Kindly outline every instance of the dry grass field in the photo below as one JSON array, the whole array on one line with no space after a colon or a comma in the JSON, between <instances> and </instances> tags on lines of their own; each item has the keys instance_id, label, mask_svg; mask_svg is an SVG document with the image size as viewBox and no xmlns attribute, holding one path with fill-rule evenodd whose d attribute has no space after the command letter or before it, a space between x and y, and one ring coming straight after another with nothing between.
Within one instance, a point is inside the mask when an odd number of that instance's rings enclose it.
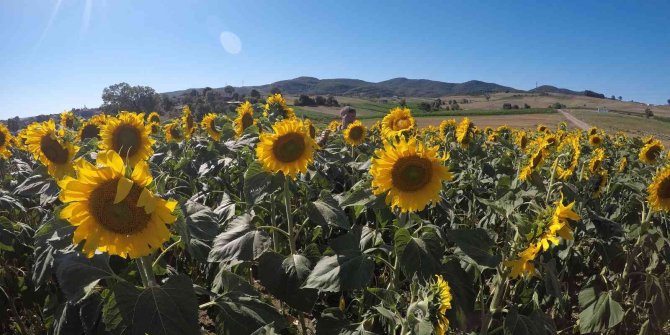
<instances>
[{"instance_id":1,"label":"dry grass field","mask_svg":"<svg viewBox=\"0 0 670 335\"><path fill-rule=\"evenodd\" d=\"M585 122L603 129L608 132L622 131L632 135L641 136L652 135L666 142L670 142L670 123L653 119L648 119L643 117L623 115L615 113L599 113L595 111L576 109L567 109L565 110L577 118Z\"/></svg>"}]
</instances>

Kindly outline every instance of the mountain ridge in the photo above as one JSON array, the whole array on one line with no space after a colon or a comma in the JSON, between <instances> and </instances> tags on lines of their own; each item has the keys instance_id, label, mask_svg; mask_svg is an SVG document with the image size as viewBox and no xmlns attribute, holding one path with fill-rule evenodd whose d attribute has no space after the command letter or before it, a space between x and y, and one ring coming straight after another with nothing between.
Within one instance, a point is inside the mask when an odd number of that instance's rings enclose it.
<instances>
[{"instance_id":1,"label":"mountain ridge","mask_svg":"<svg viewBox=\"0 0 670 335\"><path fill-rule=\"evenodd\" d=\"M549 85L543 85L530 90L522 90L507 86L478 80L472 80L461 83L453 83L424 79L411 79L400 77L378 82L371 82L359 79L343 78L322 79L308 76L295 77L297 78L278 81L263 85L234 87L236 92L247 95L252 90L257 90L262 94L267 94L274 88L278 88L282 93L290 95L298 95L302 94L315 95L355 96L372 97L388 97L392 96L438 98L444 96L481 94L502 92L535 93L556 93L572 95L584 95L589 90L581 91L576 91ZM187 89L161 93L173 97L185 94L194 89L200 91L204 88L191 88ZM223 87L212 89L218 91L223 91Z\"/></svg>"}]
</instances>

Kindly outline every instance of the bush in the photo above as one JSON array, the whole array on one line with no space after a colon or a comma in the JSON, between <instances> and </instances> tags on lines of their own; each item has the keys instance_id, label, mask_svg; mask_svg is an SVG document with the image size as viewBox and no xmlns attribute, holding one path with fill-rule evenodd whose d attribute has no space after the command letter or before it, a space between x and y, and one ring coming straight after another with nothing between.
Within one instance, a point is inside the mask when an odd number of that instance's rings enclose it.
<instances>
[{"instance_id":1,"label":"bush","mask_svg":"<svg viewBox=\"0 0 670 335\"><path fill-rule=\"evenodd\" d=\"M431 104L430 104L426 102L420 102L418 106L418 108L426 112L430 112L432 109Z\"/></svg>"},{"instance_id":2,"label":"bush","mask_svg":"<svg viewBox=\"0 0 670 335\"><path fill-rule=\"evenodd\" d=\"M526 103L524 103L524 109L529 109L532 107Z\"/></svg>"},{"instance_id":3,"label":"bush","mask_svg":"<svg viewBox=\"0 0 670 335\"><path fill-rule=\"evenodd\" d=\"M512 109L519 109L519 106L515 104L512 106Z\"/></svg>"},{"instance_id":4,"label":"bush","mask_svg":"<svg viewBox=\"0 0 670 335\"><path fill-rule=\"evenodd\" d=\"M512 109L512 105L509 103L505 103L502 105L502 109L507 110Z\"/></svg>"},{"instance_id":5,"label":"bush","mask_svg":"<svg viewBox=\"0 0 670 335\"><path fill-rule=\"evenodd\" d=\"M653 111L649 108L646 108L645 111L645 116L648 118L655 116L654 115Z\"/></svg>"}]
</instances>

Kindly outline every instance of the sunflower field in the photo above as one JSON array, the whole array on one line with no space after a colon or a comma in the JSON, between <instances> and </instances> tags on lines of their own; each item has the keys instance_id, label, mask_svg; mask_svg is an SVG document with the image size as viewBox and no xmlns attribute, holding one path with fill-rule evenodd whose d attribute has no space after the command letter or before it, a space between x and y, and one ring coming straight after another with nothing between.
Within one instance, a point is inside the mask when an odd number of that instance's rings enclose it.
<instances>
[{"instance_id":1,"label":"sunflower field","mask_svg":"<svg viewBox=\"0 0 670 335\"><path fill-rule=\"evenodd\" d=\"M397 107L370 128L358 121L344 126L335 121L323 126L298 117L279 94L268 97L265 104L242 103L235 115L209 114L197 121L186 105L180 118L122 111L85 120L66 112L57 120L31 124L14 135L0 123L0 334L510 334L670 334L670 160L662 142L653 138L631 138L622 133L607 134L596 128L585 131L569 129L566 124L527 130L505 127L481 129L468 120L446 120L438 127L418 128L409 108Z\"/></svg>"}]
</instances>

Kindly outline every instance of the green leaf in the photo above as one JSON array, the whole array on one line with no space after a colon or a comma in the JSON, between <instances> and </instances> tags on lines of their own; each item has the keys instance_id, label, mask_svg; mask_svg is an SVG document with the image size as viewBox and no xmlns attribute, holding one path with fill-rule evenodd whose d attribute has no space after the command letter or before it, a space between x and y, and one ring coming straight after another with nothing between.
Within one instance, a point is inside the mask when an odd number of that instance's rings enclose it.
<instances>
[{"instance_id":1,"label":"green leaf","mask_svg":"<svg viewBox=\"0 0 670 335\"><path fill-rule=\"evenodd\" d=\"M372 335L373 333L368 332L363 329L363 325L350 322L346 317L343 312L336 308L326 308L321 314L321 316L317 319L316 334L325 335Z\"/></svg>"},{"instance_id":2,"label":"green leaf","mask_svg":"<svg viewBox=\"0 0 670 335\"><path fill-rule=\"evenodd\" d=\"M226 230L215 238L213 246L208 257L208 262L250 261L256 259L266 250L270 248L271 242L270 237L265 231L256 230L252 222L252 216L249 214L243 214L230 222Z\"/></svg>"},{"instance_id":3,"label":"green leaf","mask_svg":"<svg viewBox=\"0 0 670 335\"><path fill-rule=\"evenodd\" d=\"M301 255L290 255L285 257L274 252L266 252L259 258L258 271L258 278L263 286L273 295L283 301L291 307L304 312L311 312L317 298L318 290L301 287L310 273L310 261L305 257Z\"/></svg>"},{"instance_id":4,"label":"green leaf","mask_svg":"<svg viewBox=\"0 0 670 335\"><path fill-rule=\"evenodd\" d=\"M244 183L243 190L247 204L255 204L261 201L266 196L279 189L282 184L279 175L273 175L264 170L260 163L254 160L249 166L244 175Z\"/></svg>"},{"instance_id":5,"label":"green leaf","mask_svg":"<svg viewBox=\"0 0 670 335\"><path fill-rule=\"evenodd\" d=\"M396 231L394 238L395 250L397 257L400 257L399 262L401 270L407 279L411 280L415 274L421 279L425 280L438 273L441 265L440 259L445 252L441 246L440 239L433 231L425 230L421 237L413 237L406 228L401 228Z\"/></svg>"},{"instance_id":6,"label":"green leaf","mask_svg":"<svg viewBox=\"0 0 670 335\"><path fill-rule=\"evenodd\" d=\"M589 287L582 290L579 294L578 298L581 311L579 315L580 334L586 334L596 332L600 332L614 327L623 320L624 313L620 304L613 299L610 292L601 292L593 287Z\"/></svg>"},{"instance_id":7,"label":"green leaf","mask_svg":"<svg viewBox=\"0 0 670 335\"><path fill-rule=\"evenodd\" d=\"M259 294L253 286L245 279L227 270L225 266L221 265L219 271L215 277L212 282L212 292L220 294L233 291L240 292L248 295L255 296L259 296Z\"/></svg>"},{"instance_id":8,"label":"green leaf","mask_svg":"<svg viewBox=\"0 0 670 335\"><path fill-rule=\"evenodd\" d=\"M556 263L555 259L552 259L548 262L543 264L544 271L542 271L543 275L543 280L548 294L554 297L559 298L561 297L561 287L557 276L556 269Z\"/></svg>"},{"instance_id":9,"label":"green leaf","mask_svg":"<svg viewBox=\"0 0 670 335\"><path fill-rule=\"evenodd\" d=\"M95 255L90 259L78 253L68 253L66 254L60 254L55 256L55 262L56 276L58 279L58 283L65 296L71 301L78 301L90 292L90 285L102 279L114 277L114 272L109 266L109 256L106 254Z\"/></svg>"},{"instance_id":10,"label":"green leaf","mask_svg":"<svg viewBox=\"0 0 670 335\"><path fill-rule=\"evenodd\" d=\"M351 226L349 222L349 218L337 202L328 191L322 190L319 196L319 200L307 204L307 212L310 219L316 223L325 227L329 225L348 230Z\"/></svg>"},{"instance_id":11,"label":"green leaf","mask_svg":"<svg viewBox=\"0 0 670 335\"><path fill-rule=\"evenodd\" d=\"M493 251L496 250L494 241L489 236L485 229L478 228L473 229L461 229L447 230L446 234L446 238L458 246L462 252L481 266L492 268L496 267L501 262L501 256Z\"/></svg>"},{"instance_id":12,"label":"green leaf","mask_svg":"<svg viewBox=\"0 0 670 335\"><path fill-rule=\"evenodd\" d=\"M541 324L539 324L533 319L525 315L520 315L516 306L511 306L509 312L506 316L504 322L504 333L514 335L536 335L546 333L543 328Z\"/></svg>"},{"instance_id":13,"label":"green leaf","mask_svg":"<svg viewBox=\"0 0 670 335\"><path fill-rule=\"evenodd\" d=\"M224 334L235 335L242 335L251 334L266 325L274 323L275 329L284 329L287 325L286 320L277 312L275 308L263 302L256 297L246 295L239 292L230 292L217 298L216 305L219 309L219 317L223 324Z\"/></svg>"},{"instance_id":14,"label":"green leaf","mask_svg":"<svg viewBox=\"0 0 670 335\"><path fill-rule=\"evenodd\" d=\"M199 334L198 315L198 306L191 280L187 276L178 275L169 278L163 286L148 287L142 290L127 283L121 282L114 286L111 291L106 297L105 305L103 309L103 319L109 331L114 330L131 335L142 335L146 334L159 335Z\"/></svg>"},{"instance_id":15,"label":"green leaf","mask_svg":"<svg viewBox=\"0 0 670 335\"><path fill-rule=\"evenodd\" d=\"M61 250L72 246L72 235L74 231L74 226L70 225L67 221L58 218L58 210L45 216L42 224L35 233L34 238L34 243L35 247L34 252L35 261L32 268L32 280L38 288L51 274L53 265L54 257Z\"/></svg>"},{"instance_id":16,"label":"green leaf","mask_svg":"<svg viewBox=\"0 0 670 335\"><path fill-rule=\"evenodd\" d=\"M352 206L365 206L372 202L377 198L372 192L368 181L362 180L356 184L348 191L344 194L340 203L340 206L344 208Z\"/></svg>"},{"instance_id":17,"label":"green leaf","mask_svg":"<svg viewBox=\"0 0 670 335\"><path fill-rule=\"evenodd\" d=\"M175 226L177 231L186 247L187 252L198 261L206 261L211 248L211 244L218 232L218 218L209 207L200 204L192 201L187 201L182 210L186 220L178 220Z\"/></svg>"},{"instance_id":18,"label":"green leaf","mask_svg":"<svg viewBox=\"0 0 670 335\"><path fill-rule=\"evenodd\" d=\"M465 271L461 266L460 261L453 259L443 265L443 277L448 282L452 296L452 309L447 311L447 316L450 321L451 327L457 328L462 330L466 330L468 326L468 319L475 313L474 309L476 296L476 292L474 283L476 282L474 275Z\"/></svg>"},{"instance_id":19,"label":"green leaf","mask_svg":"<svg viewBox=\"0 0 670 335\"><path fill-rule=\"evenodd\" d=\"M352 251L345 254L341 254L323 257L315 266L308 278L304 287L309 288L314 288L320 291L337 292L359 289L366 287L372 277L374 269L374 261L360 251Z\"/></svg>"}]
</instances>

